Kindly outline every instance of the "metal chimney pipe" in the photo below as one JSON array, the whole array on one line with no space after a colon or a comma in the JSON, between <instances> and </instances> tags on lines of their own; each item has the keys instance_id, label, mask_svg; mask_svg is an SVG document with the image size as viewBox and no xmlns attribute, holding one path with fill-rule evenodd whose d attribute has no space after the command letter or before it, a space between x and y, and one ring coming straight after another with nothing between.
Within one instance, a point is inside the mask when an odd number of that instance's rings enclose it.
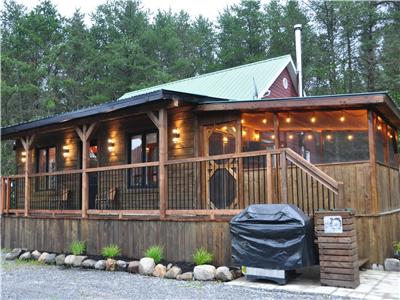
<instances>
[{"instance_id":1,"label":"metal chimney pipe","mask_svg":"<svg viewBox=\"0 0 400 300\"><path fill-rule=\"evenodd\" d=\"M295 34L295 38L296 58L296 65L298 77L298 93L300 97L303 97L303 85L302 80L303 82L302 73L302 58L301 41L301 37L302 25L297 23L294 27Z\"/></svg>"}]
</instances>

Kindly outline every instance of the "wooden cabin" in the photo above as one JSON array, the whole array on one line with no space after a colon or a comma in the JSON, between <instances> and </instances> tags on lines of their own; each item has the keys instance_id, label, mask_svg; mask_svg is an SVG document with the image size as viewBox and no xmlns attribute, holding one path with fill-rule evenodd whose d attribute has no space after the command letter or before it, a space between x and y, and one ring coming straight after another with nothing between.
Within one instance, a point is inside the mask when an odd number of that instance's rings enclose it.
<instances>
[{"instance_id":1,"label":"wooden cabin","mask_svg":"<svg viewBox=\"0 0 400 300\"><path fill-rule=\"evenodd\" d=\"M398 130L400 126L400 111L386 92L299 97L295 67L290 56L275 58L128 93L117 100L96 106L2 128L2 140L15 140L16 175L1 177L2 247L21 247L57 252L67 251L72 240L86 240L88 254L98 254L101 248L111 243L119 244L125 256L140 257L146 248L155 244L164 246L167 260L190 260L195 248L204 247L214 252L216 264L231 264L229 219L249 205L260 203L293 203L311 216L319 209L351 208L356 213L359 257L368 258L369 263L383 263L384 258L392 255L392 242L400 239L400 188L398 142Z\"/></svg>"}]
</instances>

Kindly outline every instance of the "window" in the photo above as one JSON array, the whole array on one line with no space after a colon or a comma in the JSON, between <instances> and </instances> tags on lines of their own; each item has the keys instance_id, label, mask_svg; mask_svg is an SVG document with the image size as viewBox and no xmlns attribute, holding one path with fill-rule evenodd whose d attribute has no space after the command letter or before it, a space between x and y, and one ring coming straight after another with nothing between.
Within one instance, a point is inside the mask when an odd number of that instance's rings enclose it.
<instances>
[{"instance_id":1,"label":"window","mask_svg":"<svg viewBox=\"0 0 400 300\"><path fill-rule=\"evenodd\" d=\"M158 138L157 133L153 132L152 133L133 135L130 137L129 158L129 163L136 164L134 163L151 162L158 161ZM140 187L147 186L149 187L156 186L158 182L158 166L152 167L135 168L130 170L129 179L129 187Z\"/></svg>"},{"instance_id":2,"label":"window","mask_svg":"<svg viewBox=\"0 0 400 300\"><path fill-rule=\"evenodd\" d=\"M244 113L241 120L242 126L242 148L243 152L263 150L273 150L275 146L274 123L273 118L273 114L269 113L260 113L252 114Z\"/></svg>"},{"instance_id":3,"label":"window","mask_svg":"<svg viewBox=\"0 0 400 300\"><path fill-rule=\"evenodd\" d=\"M37 150L37 173L50 173L56 171L56 147L47 147L45 148L41 148ZM53 176L47 176L43 177L37 177L36 188L38 190L46 190L55 189L56 181L55 183L56 178Z\"/></svg>"}]
</instances>

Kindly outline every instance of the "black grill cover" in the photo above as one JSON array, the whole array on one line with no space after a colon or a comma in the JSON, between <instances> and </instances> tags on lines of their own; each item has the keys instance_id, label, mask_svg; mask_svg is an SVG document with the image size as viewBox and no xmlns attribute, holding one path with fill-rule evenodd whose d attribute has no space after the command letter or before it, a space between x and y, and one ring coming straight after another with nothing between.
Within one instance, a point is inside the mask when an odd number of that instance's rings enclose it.
<instances>
[{"instance_id":1,"label":"black grill cover","mask_svg":"<svg viewBox=\"0 0 400 300\"><path fill-rule=\"evenodd\" d=\"M238 266L244 266L271 269L291 270L316 264L313 239L313 226L309 218L297 206L286 204L270 204L268 205L251 205L233 218L230 222L230 228L232 240L232 253L233 263Z\"/></svg>"}]
</instances>

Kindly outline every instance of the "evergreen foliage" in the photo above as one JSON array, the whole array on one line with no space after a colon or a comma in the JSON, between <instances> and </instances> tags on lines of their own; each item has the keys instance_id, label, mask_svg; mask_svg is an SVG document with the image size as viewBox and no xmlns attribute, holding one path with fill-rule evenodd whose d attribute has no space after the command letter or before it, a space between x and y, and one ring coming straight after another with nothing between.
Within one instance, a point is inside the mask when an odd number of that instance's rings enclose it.
<instances>
[{"instance_id":1,"label":"evergreen foliage","mask_svg":"<svg viewBox=\"0 0 400 300\"><path fill-rule=\"evenodd\" d=\"M396 101L400 104L400 65L399 60L400 38L400 1L312 1L272 0L264 4L259 0L243 0L239 3L225 8L214 23L203 16L191 17L185 12L160 11L152 12L145 10L139 0L111 0L99 6L91 16L90 26L84 22L85 15L78 11L70 18L62 17L51 0L43 0L30 11L14 0L5 0L1 16L2 42L1 65L1 126L3 126L92 105L119 98L124 93L133 90L229 67L286 54L295 55L293 26L298 23L303 24L303 58L305 91L308 95L329 94L388 90ZM12 146L2 144L2 174L13 171Z\"/></svg>"}]
</instances>

